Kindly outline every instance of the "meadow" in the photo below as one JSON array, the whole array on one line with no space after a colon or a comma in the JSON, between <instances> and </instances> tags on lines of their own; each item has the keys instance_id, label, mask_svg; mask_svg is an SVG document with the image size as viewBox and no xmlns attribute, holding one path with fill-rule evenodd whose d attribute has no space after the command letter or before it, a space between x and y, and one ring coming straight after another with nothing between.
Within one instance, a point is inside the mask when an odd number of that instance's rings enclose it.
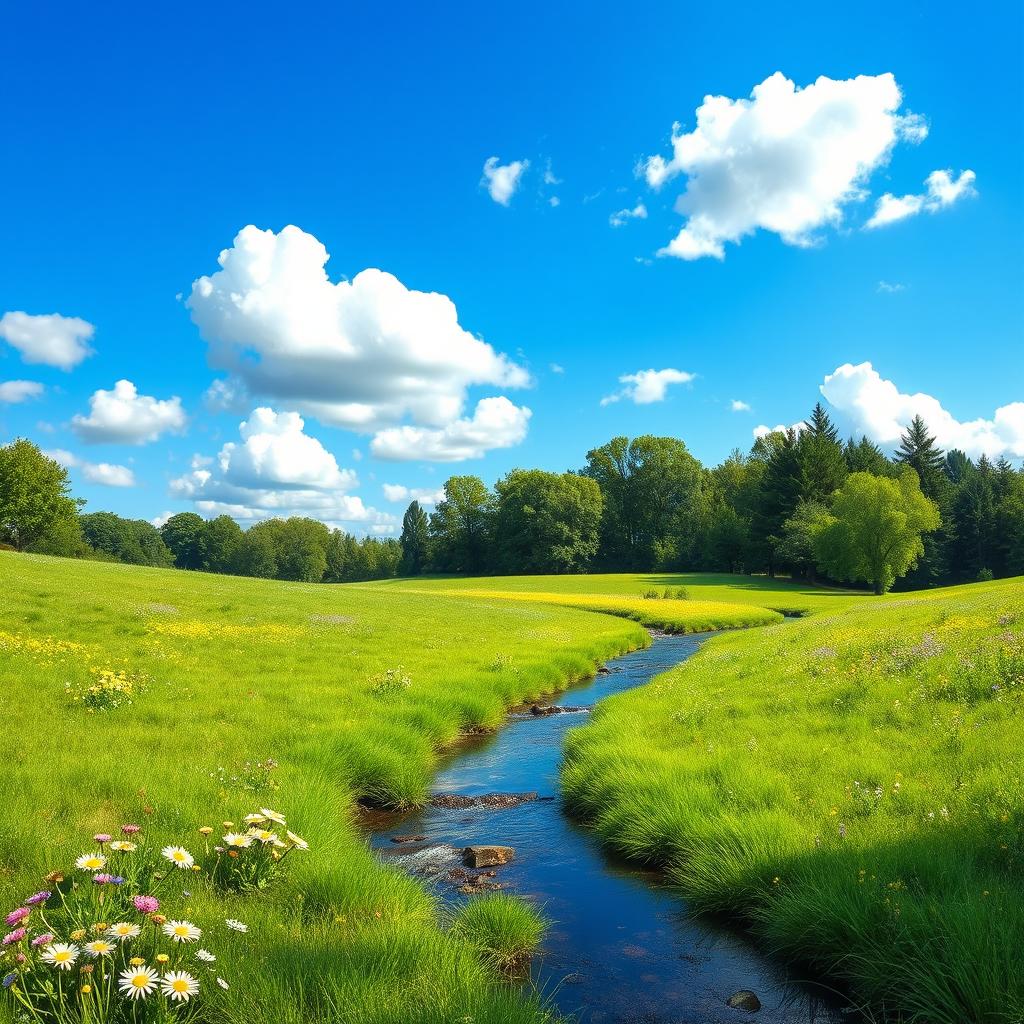
<instances>
[{"instance_id":1,"label":"meadow","mask_svg":"<svg viewBox=\"0 0 1024 1024\"><path fill-rule=\"evenodd\" d=\"M1024 699L1024 582L1017 580L846 602L801 621L714 638L688 663L641 688L602 702L588 725L570 734L562 780L568 801L608 845L629 856L665 867L692 908L725 914L749 927L767 947L811 976L825 976L873 1012L906 1021L952 1024L1024 1021L1024 775L1020 748Z\"/></svg>"}]
</instances>

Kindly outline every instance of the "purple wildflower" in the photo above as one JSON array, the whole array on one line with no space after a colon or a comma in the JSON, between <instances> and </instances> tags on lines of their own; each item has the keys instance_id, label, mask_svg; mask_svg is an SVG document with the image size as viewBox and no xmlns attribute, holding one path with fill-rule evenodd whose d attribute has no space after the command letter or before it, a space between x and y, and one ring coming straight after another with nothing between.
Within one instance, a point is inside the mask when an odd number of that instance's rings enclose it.
<instances>
[{"instance_id":1,"label":"purple wildflower","mask_svg":"<svg viewBox=\"0 0 1024 1024\"><path fill-rule=\"evenodd\" d=\"M7 915L5 919L6 924L11 926L16 925L30 916L31 910L24 906L16 909Z\"/></svg>"},{"instance_id":2,"label":"purple wildflower","mask_svg":"<svg viewBox=\"0 0 1024 1024\"><path fill-rule=\"evenodd\" d=\"M106 843L111 841L112 837L110 834L104 833L99 833L94 835L94 841L102 845Z\"/></svg>"},{"instance_id":3,"label":"purple wildflower","mask_svg":"<svg viewBox=\"0 0 1024 1024\"><path fill-rule=\"evenodd\" d=\"M151 896L138 895L133 898L133 904L140 913L147 914L156 912L159 908L159 901L155 898Z\"/></svg>"},{"instance_id":4,"label":"purple wildflower","mask_svg":"<svg viewBox=\"0 0 1024 1024\"><path fill-rule=\"evenodd\" d=\"M104 873L98 873L93 876L93 883L99 885L103 885L111 883L114 877L112 875Z\"/></svg>"},{"instance_id":5,"label":"purple wildflower","mask_svg":"<svg viewBox=\"0 0 1024 1024\"><path fill-rule=\"evenodd\" d=\"M2 941L2 945L9 945L20 941L25 938L27 931L24 927L16 929L3 937Z\"/></svg>"},{"instance_id":6,"label":"purple wildflower","mask_svg":"<svg viewBox=\"0 0 1024 1024\"><path fill-rule=\"evenodd\" d=\"M39 891L27 898L24 902L25 907L29 907L44 903L51 897L52 893L49 891Z\"/></svg>"},{"instance_id":7,"label":"purple wildflower","mask_svg":"<svg viewBox=\"0 0 1024 1024\"><path fill-rule=\"evenodd\" d=\"M125 824L121 826L121 832L126 835L133 835L138 834L141 830L141 826L134 824Z\"/></svg>"},{"instance_id":8,"label":"purple wildflower","mask_svg":"<svg viewBox=\"0 0 1024 1024\"><path fill-rule=\"evenodd\" d=\"M116 885L120 885L124 884L125 880L122 876L118 876L110 876L110 884Z\"/></svg>"},{"instance_id":9,"label":"purple wildflower","mask_svg":"<svg viewBox=\"0 0 1024 1024\"><path fill-rule=\"evenodd\" d=\"M39 936L38 936L32 940L31 945L34 947L44 945L52 941L55 937L50 933L45 933Z\"/></svg>"},{"instance_id":10,"label":"purple wildflower","mask_svg":"<svg viewBox=\"0 0 1024 1024\"><path fill-rule=\"evenodd\" d=\"M17 975L15 972L11 972L4 977L1 984L4 989L9 989L17 979Z\"/></svg>"}]
</instances>

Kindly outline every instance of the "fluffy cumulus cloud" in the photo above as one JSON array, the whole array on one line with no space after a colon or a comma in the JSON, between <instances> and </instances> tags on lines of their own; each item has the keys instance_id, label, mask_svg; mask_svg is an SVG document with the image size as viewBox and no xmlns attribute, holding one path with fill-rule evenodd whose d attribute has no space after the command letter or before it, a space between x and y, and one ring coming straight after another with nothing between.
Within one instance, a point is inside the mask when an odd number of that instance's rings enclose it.
<instances>
[{"instance_id":1,"label":"fluffy cumulus cloud","mask_svg":"<svg viewBox=\"0 0 1024 1024\"><path fill-rule=\"evenodd\" d=\"M386 499L391 502L409 502L414 500L424 506L433 506L444 498L444 487L435 489L425 488L410 488L404 485L383 483L382 489Z\"/></svg>"},{"instance_id":2,"label":"fluffy cumulus cloud","mask_svg":"<svg viewBox=\"0 0 1024 1024\"><path fill-rule=\"evenodd\" d=\"M39 382L24 380L11 380L0 383L0 403L15 404L41 396L45 387Z\"/></svg>"},{"instance_id":3,"label":"fluffy cumulus cloud","mask_svg":"<svg viewBox=\"0 0 1024 1024\"><path fill-rule=\"evenodd\" d=\"M671 368L658 370L650 369L620 376L619 381L623 386L620 390L601 399L601 405L607 405L626 399L638 404L649 404L662 401L666 398L668 387L673 384L688 384L696 378L695 374Z\"/></svg>"},{"instance_id":4,"label":"fluffy cumulus cloud","mask_svg":"<svg viewBox=\"0 0 1024 1024\"><path fill-rule=\"evenodd\" d=\"M610 215L609 222L613 227L621 227L628 223L629 220L636 219L646 219L648 215L647 207L643 202L639 202L632 208L624 208Z\"/></svg>"},{"instance_id":5,"label":"fluffy cumulus cloud","mask_svg":"<svg viewBox=\"0 0 1024 1024\"><path fill-rule=\"evenodd\" d=\"M484 164L481 185L486 188L492 200L499 204L507 207L521 184L522 178L529 166L529 160L515 161L502 165L498 156L491 156Z\"/></svg>"},{"instance_id":6,"label":"fluffy cumulus cloud","mask_svg":"<svg viewBox=\"0 0 1024 1024\"><path fill-rule=\"evenodd\" d=\"M883 446L893 447L915 415L921 416L941 447L946 449L959 448L973 458L984 454L993 459L1001 456L1024 457L1024 401L1013 402L996 409L991 419L980 418L968 421L959 421L933 396L923 393L902 393L893 381L881 377L869 361L855 365L847 363L826 376L820 389L825 398L851 421L855 429Z\"/></svg>"},{"instance_id":7,"label":"fluffy cumulus cloud","mask_svg":"<svg viewBox=\"0 0 1024 1024\"><path fill-rule=\"evenodd\" d=\"M675 207L687 219L684 227L660 253L689 260L705 257L723 258L726 242L736 243L759 228L778 234L787 244L813 245L818 229L841 222L844 205L865 197L865 185L873 171L886 162L899 139L919 143L928 132L921 117L899 112L903 97L892 73L837 81L824 77L801 89L779 71L754 88L750 100L708 95L696 112L696 128L686 133L677 124L672 135L672 157L652 156L640 167L649 185L657 189L678 175L686 175L686 188Z\"/></svg>"},{"instance_id":8,"label":"fluffy cumulus cloud","mask_svg":"<svg viewBox=\"0 0 1024 1024\"><path fill-rule=\"evenodd\" d=\"M277 412L268 406L255 409L239 427L239 441L224 444L215 458L196 456L190 472L171 481L171 494L178 498L191 500L200 513L207 516L226 514L245 522L280 516L301 515L313 517L332 525L358 524L387 526L394 518L366 507L358 496L349 494L359 483L353 470L339 468L335 457L315 438L305 433L305 422L296 412Z\"/></svg>"},{"instance_id":9,"label":"fluffy cumulus cloud","mask_svg":"<svg viewBox=\"0 0 1024 1024\"><path fill-rule=\"evenodd\" d=\"M398 461L422 460L444 462L453 462L482 457L488 450L516 446L526 437L531 409L517 406L503 396L480 399L471 417L458 419L442 428L434 429L406 425L381 431L371 441L371 453L379 458Z\"/></svg>"},{"instance_id":10,"label":"fluffy cumulus cloud","mask_svg":"<svg viewBox=\"0 0 1024 1024\"><path fill-rule=\"evenodd\" d=\"M750 404L741 400L733 399L730 403L730 409L734 412L748 412L752 411Z\"/></svg>"},{"instance_id":11,"label":"fluffy cumulus cloud","mask_svg":"<svg viewBox=\"0 0 1024 1024\"><path fill-rule=\"evenodd\" d=\"M774 433L785 433L791 430L795 433L799 434L804 429L805 425L803 421L789 425L788 427L784 424L777 424L771 427L765 424L760 424L753 429L752 434L755 439L759 439Z\"/></svg>"},{"instance_id":12,"label":"fluffy cumulus cloud","mask_svg":"<svg viewBox=\"0 0 1024 1024\"><path fill-rule=\"evenodd\" d=\"M277 234L250 226L238 233L231 248L219 254L220 270L194 282L188 303L194 321L210 346L211 360L232 375L211 397L222 405L241 391L271 398L334 425L372 434L402 425L425 429L425 437L460 423L470 386L523 387L530 383L527 371L460 326L454 303L446 295L409 290L395 276L376 269L363 270L350 281L331 282L326 272L327 250L316 238L291 225ZM427 450L417 457L431 458Z\"/></svg>"},{"instance_id":13,"label":"fluffy cumulus cloud","mask_svg":"<svg viewBox=\"0 0 1024 1024\"><path fill-rule=\"evenodd\" d=\"M122 443L139 445L154 441L167 432L177 433L185 428L186 416L179 397L160 399L138 393L136 386L130 381L122 379L116 382L112 390L99 389L90 397L90 411L88 417L77 413L71 421L73 431L86 443Z\"/></svg>"},{"instance_id":14,"label":"fluffy cumulus cloud","mask_svg":"<svg viewBox=\"0 0 1024 1024\"><path fill-rule=\"evenodd\" d=\"M887 192L877 200L874 213L864 226L870 229L889 225L924 212L935 213L952 205L962 198L973 196L977 194L974 184L977 175L971 170L962 171L955 179L951 170L936 170L929 175L925 183L925 192L918 194L909 194L898 197Z\"/></svg>"},{"instance_id":15,"label":"fluffy cumulus cloud","mask_svg":"<svg viewBox=\"0 0 1024 1024\"><path fill-rule=\"evenodd\" d=\"M104 462L96 463L81 459L70 452L62 449L56 449L45 452L46 455L68 468L78 469L86 482L111 487L132 487L136 483L133 471L129 467Z\"/></svg>"},{"instance_id":16,"label":"fluffy cumulus cloud","mask_svg":"<svg viewBox=\"0 0 1024 1024\"><path fill-rule=\"evenodd\" d=\"M78 317L65 317L58 314L31 315L20 311L6 312L0 319L0 337L21 353L24 363L49 365L67 371L71 370L93 352L89 344L95 329L93 325Z\"/></svg>"}]
</instances>

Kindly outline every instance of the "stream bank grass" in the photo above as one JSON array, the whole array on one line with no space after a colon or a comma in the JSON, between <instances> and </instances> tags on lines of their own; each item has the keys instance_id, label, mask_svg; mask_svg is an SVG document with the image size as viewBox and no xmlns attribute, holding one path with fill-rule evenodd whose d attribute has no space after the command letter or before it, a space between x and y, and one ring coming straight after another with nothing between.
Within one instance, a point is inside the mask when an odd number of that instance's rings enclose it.
<instances>
[{"instance_id":1,"label":"stream bank grass","mask_svg":"<svg viewBox=\"0 0 1024 1024\"><path fill-rule=\"evenodd\" d=\"M462 907L454 919L452 930L477 948L502 972L512 972L522 969L530 960L539 947L545 930L545 923L541 915L530 905L501 893L493 893L475 898Z\"/></svg>"},{"instance_id":2,"label":"stream bank grass","mask_svg":"<svg viewBox=\"0 0 1024 1024\"><path fill-rule=\"evenodd\" d=\"M248 933L231 937L229 989L199 999L200 1021L446 1022L461 1019L532 1024L548 1018L538 1001L507 991L467 937L443 930L436 901L420 883L376 861L352 823L352 799L362 795L395 807L421 801L428 792L438 749L470 728L498 726L507 708L585 677L606 659L649 642L643 628L632 622L549 606L487 605L470 598L390 592L375 587L303 585L4 553L0 553L0 711L5 725L4 812L0 822L0 907L5 913L41 886L41 876L81 855L81 836L116 831L122 822L139 822L155 844L182 843L201 860L204 828L264 806L279 809L312 849L257 897L190 886L187 917L203 930L230 917L247 923ZM75 698L117 680L115 706Z\"/></svg>"},{"instance_id":3,"label":"stream bank grass","mask_svg":"<svg viewBox=\"0 0 1024 1024\"><path fill-rule=\"evenodd\" d=\"M643 687L600 703L588 725L569 734L563 780L567 798L607 843L627 855L669 867L677 886L694 908L724 912L746 921L776 954L833 977L882 1016L932 1024L1017 1024L1024 1019L1024 762L1024 582L1020 579L849 603L834 613L760 630L714 638L692 660Z\"/></svg>"}]
</instances>

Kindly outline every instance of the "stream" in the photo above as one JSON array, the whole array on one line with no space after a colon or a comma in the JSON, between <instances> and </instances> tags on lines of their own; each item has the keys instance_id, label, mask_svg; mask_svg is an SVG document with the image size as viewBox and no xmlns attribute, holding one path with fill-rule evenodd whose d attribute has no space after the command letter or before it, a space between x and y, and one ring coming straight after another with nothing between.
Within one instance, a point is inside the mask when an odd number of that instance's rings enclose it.
<instances>
[{"instance_id":1,"label":"stream","mask_svg":"<svg viewBox=\"0 0 1024 1024\"><path fill-rule=\"evenodd\" d=\"M758 952L742 935L706 917L689 917L685 903L658 873L620 862L602 850L593 836L566 816L561 805L559 771L565 731L586 723L585 709L555 714L514 713L497 734L471 738L445 761L436 779L435 794L473 797L489 793L536 793L539 798L508 807L424 807L410 812L378 816L372 826L372 844L384 858L434 882L446 903L464 902L460 849L471 844L499 844L515 847L515 858L483 882L531 900L552 923L531 972L531 980L563 1014L574 1014L582 1024L716 1024L752 1018L765 1024L826 1024L845 1019L834 1003L787 978L782 968ZM651 646L612 660L601 674L563 693L551 706L578 708L638 685L688 659L709 635L656 636ZM725 1005L737 990L753 990L762 1005L756 1015Z\"/></svg>"}]
</instances>

